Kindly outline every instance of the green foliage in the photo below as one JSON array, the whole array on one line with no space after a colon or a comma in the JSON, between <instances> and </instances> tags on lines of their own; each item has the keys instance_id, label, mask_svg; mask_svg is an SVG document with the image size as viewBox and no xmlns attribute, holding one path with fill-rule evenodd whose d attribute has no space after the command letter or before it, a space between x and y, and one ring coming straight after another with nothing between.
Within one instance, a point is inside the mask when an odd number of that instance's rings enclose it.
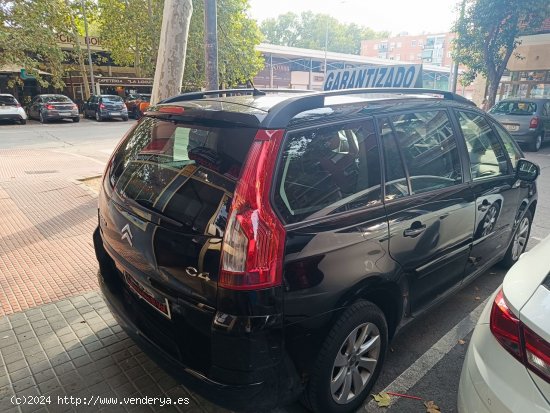
<instances>
[{"instance_id":1,"label":"green foliage","mask_svg":"<svg viewBox=\"0 0 550 413\"><path fill-rule=\"evenodd\" d=\"M326 14L314 14L310 12L304 12L300 15L290 12L271 19L267 19L262 22L260 28L265 37L264 41L271 44L295 47L324 50L326 42L328 51L355 54L359 54L362 40L389 37L389 32L376 32L369 28L352 23L345 24Z\"/></svg>"},{"instance_id":2,"label":"green foliage","mask_svg":"<svg viewBox=\"0 0 550 413\"><path fill-rule=\"evenodd\" d=\"M141 71L141 76L153 76L156 62L157 45L160 35L163 7L163 0L151 0L151 15L148 11L148 0L99 0L100 15L99 20L102 41L105 48L110 52L113 59L117 64L127 66L136 65ZM253 77L263 66L263 60L253 47L260 43L261 36L256 23L245 14L249 7L248 0L218 0L218 44L219 76L220 82L226 86L235 85ZM187 55L183 83L184 89L191 90L203 87L205 83L204 26L204 13L203 0L193 0L193 9L187 47Z\"/></svg>"},{"instance_id":3,"label":"green foliage","mask_svg":"<svg viewBox=\"0 0 550 413\"><path fill-rule=\"evenodd\" d=\"M66 29L69 25L68 18L68 10L64 0L18 0L14 1L0 0L0 66L12 66L25 68L28 74L36 77L38 82L44 87L50 84L57 88L62 87L63 68L62 63L65 57L63 52L56 42L56 34L67 34ZM21 79L15 75L10 82L12 86L16 83L21 84ZM38 73L39 68L53 75L46 78Z\"/></svg>"},{"instance_id":4,"label":"green foliage","mask_svg":"<svg viewBox=\"0 0 550 413\"><path fill-rule=\"evenodd\" d=\"M490 105L494 103L499 83L505 69L516 48L520 44L519 37L540 29L543 20L550 15L550 3L546 0L463 0L464 9L454 26L453 30L458 34L454 42L454 49L453 58L468 68L462 79L462 83L467 85L471 83L479 73L488 80L489 100ZM522 58L516 54L515 58Z\"/></svg>"}]
</instances>

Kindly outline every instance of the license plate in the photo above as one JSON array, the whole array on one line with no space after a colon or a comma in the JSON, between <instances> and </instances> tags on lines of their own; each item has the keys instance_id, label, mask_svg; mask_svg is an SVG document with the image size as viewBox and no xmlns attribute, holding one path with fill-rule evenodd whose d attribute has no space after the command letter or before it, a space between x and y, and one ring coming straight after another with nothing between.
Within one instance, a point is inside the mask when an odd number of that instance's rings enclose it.
<instances>
[{"instance_id":1,"label":"license plate","mask_svg":"<svg viewBox=\"0 0 550 413\"><path fill-rule=\"evenodd\" d=\"M124 272L124 278L126 283L129 287L136 295L147 303L153 308L167 318L171 319L170 305L168 300L164 297L157 293L151 290L138 281L126 272Z\"/></svg>"},{"instance_id":2,"label":"license plate","mask_svg":"<svg viewBox=\"0 0 550 413\"><path fill-rule=\"evenodd\" d=\"M60 116L71 116L71 112L59 112Z\"/></svg>"},{"instance_id":3,"label":"license plate","mask_svg":"<svg viewBox=\"0 0 550 413\"><path fill-rule=\"evenodd\" d=\"M509 131L515 131L519 130L519 126L517 125L504 124L505 128Z\"/></svg>"},{"instance_id":4,"label":"license plate","mask_svg":"<svg viewBox=\"0 0 550 413\"><path fill-rule=\"evenodd\" d=\"M110 112L110 115L113 116L119 116L120 114L120 112Z\"/></svg>"}]
</instances>

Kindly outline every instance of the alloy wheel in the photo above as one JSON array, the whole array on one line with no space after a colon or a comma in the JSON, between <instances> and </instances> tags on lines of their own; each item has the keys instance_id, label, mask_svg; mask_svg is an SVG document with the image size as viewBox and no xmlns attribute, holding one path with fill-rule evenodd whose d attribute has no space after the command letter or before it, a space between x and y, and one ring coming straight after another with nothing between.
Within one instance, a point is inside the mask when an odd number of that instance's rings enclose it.
<instances>
[{"instance_id":1,"label":"alloy wheel","mask_svg":"<svg viewBox=\"0 0 550 413\"><path fill-rule=\"evenodd\" d=\"M542 145L542 134L539 134L535 139L535 149L536 151L540 150L540 149Z\"/></svg>"},{"instance_id":2,"label":"alloy wheel","mask_svg":"<svg viewBox=\"0 0 550 413\"><path fill-rule=\"evenodd\" d=\"M530 222L528 218L524 217L520 223L514 237L512 251L512 258L514 261L518 259L521 254L525 249L527 242L529 231Z\"/></svg>"},{"instance_id":3,"label":"alloy wheel","mask_svg":"<svg viewBox=\"0 0 550 413\"><path fill-rule=\"evenodd\" d=\"M496 220L498 214L498 210L497 206L493 205L492 205L484 218L483 225L483 230L481 236L485 236L489 234L493 231L495 226Z\"/></svg>"},{"instance_id":4,"label":"alloy wheel","mask_svg":"<svg viewBox=\"0 0 550 413\"><path fill-rule=\"evenodd\" d=\"M335 360L333 364L330 387L332 396L334 401L339 404L345 404L351 401L361 394L369 382L373 375L380 356L381 346L381 338L379 329L375 324L368 322L360 325L353 330L342 344L338 352Z\"/></svg>"}]
</instances>

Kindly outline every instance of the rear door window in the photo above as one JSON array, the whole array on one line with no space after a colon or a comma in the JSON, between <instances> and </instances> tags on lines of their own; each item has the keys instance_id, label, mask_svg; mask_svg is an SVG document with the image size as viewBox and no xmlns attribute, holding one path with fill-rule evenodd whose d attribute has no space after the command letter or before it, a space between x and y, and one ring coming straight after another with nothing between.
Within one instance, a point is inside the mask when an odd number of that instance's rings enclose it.
<instances>
[{"instance_id":1,"label":"rear door window","mask_svg":"<svg viewBox=\"0 0 550 413\"><path fill-rule=\"evenodd\" d=\"M411 193L416 194L448 187L462 183L462 169L454 132L450 121L447 112L443 110L436 111L415 112L393 116L390 118L398 145L409 176ZM393 169L397 159L387 159L386 161ZM395 181L396 177L390 176L386 181Z\"/></svg>"},{"instance_id":2,"label":"rear door window","mask_svg":"<svg viewBox=\"0 0 550 413\"><path fill-rule=\"evenodd\" d=\"M530 115L534 114L537 110L537 104L533 102L521 101L505 101L499 103L492 108L489 113L497 114L514 115Z\"/></svg>"},{"instance_id":3,"label":"rear door window","mask_svg":"<svg viewBox=\"0 0 550 413\"><path fill-rule=\"evenodd\" d=\"M488 122L485 117L478 113L463 111L458 111L458 120L468 149L472 179L475 180L509 174L508 158L495 133Z\"/></svg>"},{"instance_id":4,"label":"rear door window","mask_svg":"<svg viewBox=\"0 0 550 413\"><path fill-rule=\"evenodd\" d=\"M244 162L257 129L238 127L209 127L198 125L183 124L146 117L129 135L116 152L108 174L108 183L122 199L129 198L146 208L152 209L184 224L187 230L194 233L207 233L207 226L226 225L209 221L218 209L228 207Z\"/></svg>"},{"instance_id":5,"label":"rear door window","mask_svg":"<svg viewBox=\"0 0 550 413\"><path fill-rule=\"evenodd\" d=\"M362 122L337 126L324 126L290 133L286 138L278 171L275 199L277 208L287 223L291 223L381 203L380 181L380 163L378 146L373 121L366 120Z\"/></svg>"}]
</instances>

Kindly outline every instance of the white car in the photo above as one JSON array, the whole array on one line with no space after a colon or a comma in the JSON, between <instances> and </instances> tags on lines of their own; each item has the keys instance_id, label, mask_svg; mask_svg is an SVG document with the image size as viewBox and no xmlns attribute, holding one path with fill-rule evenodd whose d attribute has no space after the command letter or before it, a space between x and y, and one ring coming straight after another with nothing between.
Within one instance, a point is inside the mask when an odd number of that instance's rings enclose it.
<instances>
[{"instance_id":1,"label":"white car","mask_svg":"<svg viewBox=\"0 0 550 413\"><path fill-rule=\"evenodd\" d=\"M550 412L550 258L550 235L530 251L522 255L519 260L508 272L501 287L494 293L476 325L463 366L458 393L458 413L546 413Z\"/></svg>"},{"instance_id":2,"label":"white car","mask_svg":"<svg viewBox=\"0 0 550 413\"><path fill-rule=\"evenodd\" d=\"M26 123L27 117L26 112L13 95L9 94L0 94L0 120L13 120L18 122L23 125Z\"/></svg>"}]
</instances>

